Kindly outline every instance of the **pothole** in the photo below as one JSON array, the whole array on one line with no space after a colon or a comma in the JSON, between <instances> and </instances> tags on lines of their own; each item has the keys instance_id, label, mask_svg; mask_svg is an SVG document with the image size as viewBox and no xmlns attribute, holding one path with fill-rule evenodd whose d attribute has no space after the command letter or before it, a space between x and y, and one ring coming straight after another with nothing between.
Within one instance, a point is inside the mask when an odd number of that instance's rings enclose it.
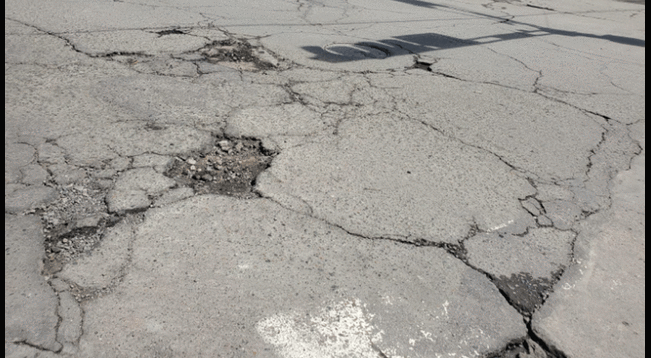
<instances>
[{"instance_id":1,"label":"pothole","mask_svg":"<svg viewBox=\"0 0 651 358\"><path fill-rule=\"evenodd\" d=\"M71 261L84 253L88 253L98 246L103 236L106 225L102 225L99 227L93 227L77 229L60 236L50 236L45 241L45 249L47 258L44 262L43 275L49 276L61 270L66 263Z\"/></svg>"},{"instance_id":2,"label":"pothole","mask_svg":"<svg viewBox=\"0 0 651 358\"><path fill-rule=\"evenodd\" d=\"M264 150L260 140L244 138L240 139L219 138L214 146L209 151L182 156L177 156L170 168L166 171L165 175L176 180L179 186L187 186L193 188L196 194L216 194L247 198L258 197L253 190L256 177L269 166L275 154Z\"/></svg>"},{"instance_id":3,"label":"pothole","mask_svg":"<svg viewBox=\"0 0 651 358\"><path fill-rule=\"evenodd\" d=\"M92 185L80 185L59 186L59 199L45 208L38 210L43 224L45 256L43 274L49 276L61 270L65 264L81 256L90 252L99 245L106 229L117 222L120 218L107 214L105 200L105 191L100 188L92 188Z\"/></svg>"},{"instance_id":4,"label":"pothole","mask_svg":"<svg viewBox=\"0 0 651 358\"><path fill-rule=\"evenodd\" d=\"M246 42L232 39L227 40L216 41L199 50L199 52L209 63L219 63L223 65L230 63L234 63L245 69L254 70L252 69L264 70L276 68L277 61L265 51L254 47L250 44Z\"/></svg>"}]
</instances>

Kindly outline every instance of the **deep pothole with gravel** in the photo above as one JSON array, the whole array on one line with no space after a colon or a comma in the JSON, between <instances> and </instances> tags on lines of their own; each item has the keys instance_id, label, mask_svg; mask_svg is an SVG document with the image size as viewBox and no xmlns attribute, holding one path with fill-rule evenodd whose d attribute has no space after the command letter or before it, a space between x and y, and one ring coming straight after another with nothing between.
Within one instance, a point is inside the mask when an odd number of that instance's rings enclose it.
<instances>
[{"instance_id":1,"label":"deep pothole with gravel","mask_svg":"<svg viewBox=\"0 0 651 358\"><path fill-rule=\"evenodd\" d=\"M228 195L243 198L250 198L259 196L253 191L256 177L270 165L275 153L265 150L259 140L246 138L238 139L218 138L215 145L207 151L176 156L170 167L164 174L168 177L172 178L181 186L191 187L194 191L195 195L210 194Z\"/></svg>"}]
</instances>

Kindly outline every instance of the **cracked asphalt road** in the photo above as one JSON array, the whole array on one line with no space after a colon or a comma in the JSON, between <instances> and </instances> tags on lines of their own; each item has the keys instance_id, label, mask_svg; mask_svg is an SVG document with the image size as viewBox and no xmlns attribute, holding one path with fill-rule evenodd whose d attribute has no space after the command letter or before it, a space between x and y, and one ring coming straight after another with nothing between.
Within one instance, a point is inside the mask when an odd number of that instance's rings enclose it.
<instances>
[{"instance_id":1,"label":"cracked asphalt road","mask_svg":"<svg viewBox=\"0 0 651 358\"><path fill-rule=\"evenodd\" d=\"M528 0L269 1L262 3L130 0L83 2L11 0L5 3L5 357L436 357L644 357L645 348L645 2Z\"/></svg>"}]
</instances>

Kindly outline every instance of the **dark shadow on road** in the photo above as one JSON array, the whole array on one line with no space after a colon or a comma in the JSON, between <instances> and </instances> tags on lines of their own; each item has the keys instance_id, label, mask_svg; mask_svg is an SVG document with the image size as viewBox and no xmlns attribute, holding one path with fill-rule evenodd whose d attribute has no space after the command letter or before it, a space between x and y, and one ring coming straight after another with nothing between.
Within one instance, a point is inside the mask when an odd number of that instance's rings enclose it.
<instances>
[{"instance_id":1,"label":"dark shadow on road","mask_svg":"<svg viewBox=\"0 0 651 358\"><path fill-rule=\"evenodd\" d=\"M386 39L382 39L375 41L366 41L348 44L336 44L323 48L315 46L304 46L303 49L313 54L313 59L329 62L345 62L369 59L380 59L395 56L411 54L419 54L425 52L468 46L483 45L498 42L553 35L569 37L582 37L600 39L630 46L645 47L645 40L615 35L597 35L589 33L556 29L531 24L468 10L460 9L419 0L393 0L410 5L432 8L447 12L459 12L496 20L502 23L513 25L523 25L533 29L529 30L518 30L503 33L464 39L436 33L425 33L397 36Z\"/></svg>"},{"instance_id":2,"label":"dark shadow on road","mask_svg":"<svg viewBox=\"0 0 651 358\"><path fill-rule=\"evenodd\" d=\"M407 4L417 6L431 8L436 8L438 5L428 2L419 0L393 0L396 1L401 2Z\"/></svg>"}]
</instances>

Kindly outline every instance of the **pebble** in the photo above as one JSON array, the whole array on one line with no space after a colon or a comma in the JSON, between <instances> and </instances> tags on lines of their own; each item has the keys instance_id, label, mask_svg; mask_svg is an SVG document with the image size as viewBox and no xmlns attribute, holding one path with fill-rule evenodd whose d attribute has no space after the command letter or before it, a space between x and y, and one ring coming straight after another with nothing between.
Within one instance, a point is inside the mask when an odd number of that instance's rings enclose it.
<instances>
[{"instance_id":1,"label":"pebble","mask_svg":"<svg viewBox=\"0 0 651 358\"><path fill-rule=\"evenodd\" d=\"M193 165L197 163L196 160L192 159L194 158L189 158L187 161L188 164Z\"/></svg>"},{"instance_id":2,"label":"pebble","mask_svg":"<svg viewBox=\"0 0 651 358\"><path fill-rule=\"evenodd\" d=\"M218 143L218 144L222 150L226 151L230 149L231 147L231 142L227 140L223 140Z\"/></svg>"}]
</instances>

